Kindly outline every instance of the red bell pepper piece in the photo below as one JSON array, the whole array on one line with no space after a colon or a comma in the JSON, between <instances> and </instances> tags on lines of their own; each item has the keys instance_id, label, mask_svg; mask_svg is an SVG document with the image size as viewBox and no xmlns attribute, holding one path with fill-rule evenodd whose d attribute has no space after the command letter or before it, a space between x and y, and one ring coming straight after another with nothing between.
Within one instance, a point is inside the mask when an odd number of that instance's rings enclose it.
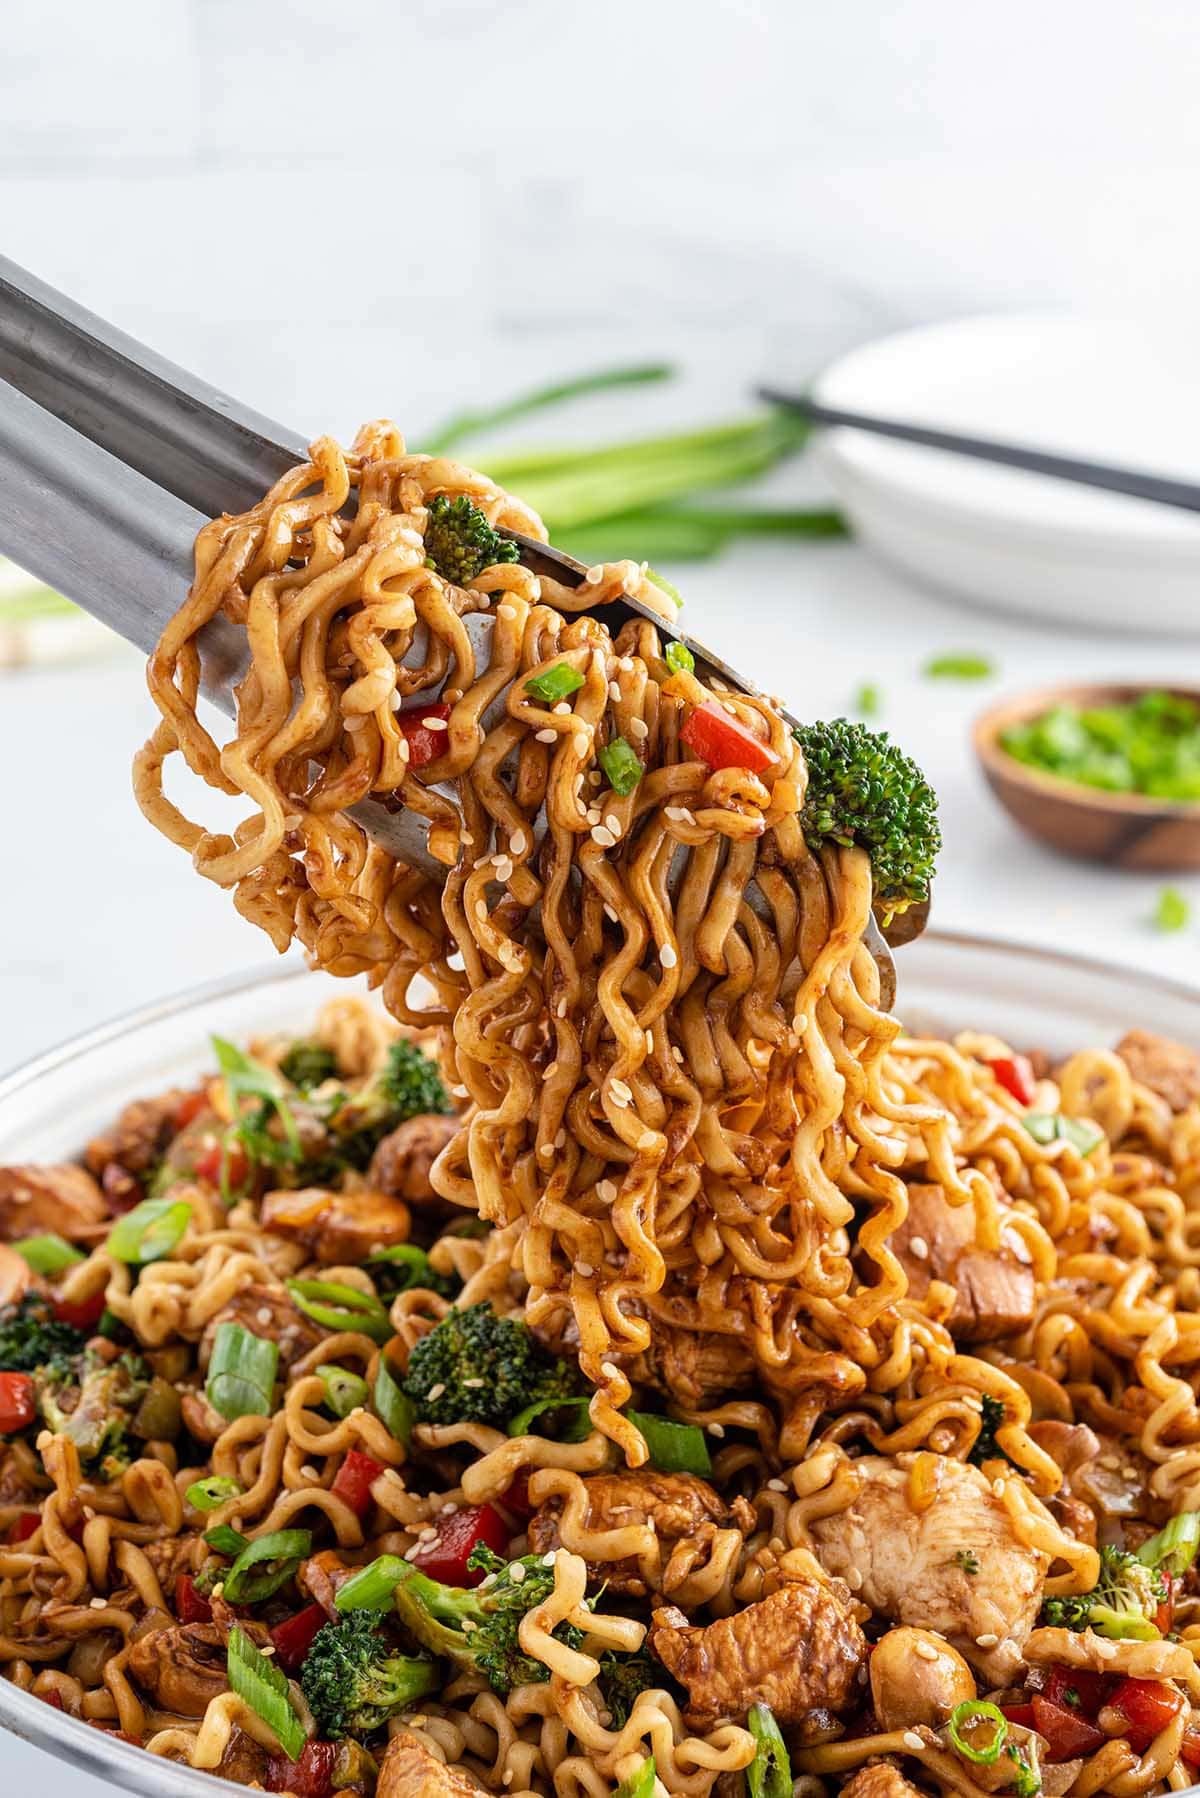
<instances>
[{"instance_id":1,"label":"red bell pepper piece","mask_svg":"<svg viewBox=\"0 0 1200 1798\"><path fill-rule=\"evenodd\" d=\"M332 1491L346 1501L360 1518L365 1514L371 1502L370 1486L386 1470L384 1465L365 1453L352 1449L346 1455L333 1482Z\"/></svg>"},{"instance_id":2,"label":"red bell pepper piece","mask_svg":"<svg viewBox=\"0 0 1200 1798\"><path fill-rule=\"evenodd\" d=\"M1007 1719L1017 1726L1033 1730L1035 1725L1032 1703L1024 1703L1004 1704L999 1707Z\"/></svg>"},{"instance_id":3,"label":"red bell pepper piece","mask_svg":"<svg viewBox=\"0 0 1200 1798\"><path fill-rule=\"evenodd\" d=\"M40 1512L35 1511L25 1511L20 1513L10 1526L8 1534L9 1543L15 1545L27 1540L35 1533L41 1522Z\"/></svg>"},{"instance_id":4,"label":"red bell pepper piece","mask_svg":"<svg viewBox=\"0 0 1200 1798\"><path fill-rule=\"evenodd\" d=\"M448 704L424 704L396 714L396 721L406 740L409 752L408 765L411 770L421 769L447 752L447 731L429 727L428 720L432 719L444 723L449 719L451 709Z\"/></svg>"},{"instance_id":5,"label":"red bell pepper piece","mask_svg":"<svg viewBox=\"0 0 1200 1798\"><path fill-rule=\"evenodd\" d=\"M1067 1709L1078 1711L1093 1721L1105 1702L1113 1684L1112 1677L1084 1669L1056 1666L1051 1671L1042 1695L1051 1703Z\"/></svg>"},{"instance_id":6,"label":"red bell pepper piece","mask_svg":"<svg viewBox=\"0 0 1200 1798\"><path fill-rule=\"evenodd\" d=\"M1160 1570L1160 1575L1166 1591L1166 1597L1157 1608L1154 1620L1155 1626L1164 1637L1172 1630L1174 1619L1175 1595L1175 1582L1173 1576Z\"/></svg>"},{"instance_id":7,"label":"red bell pepper piece","mask_svg":"<svg viewBox=\"0 0 1200 1798\"><path fill-rule=\"evenodd\" d=\"M713 770L738 766L758 774L775 765L778 759L772 750L717 702L708 702L695 708L689 715L680 732L680 741Z\"/></svg>"},{"instance_id":8,"label":"red bell pepper piece","mask_svg":"<svg viewBox=\"0 0 1200 1798\"><path fill-rule=\"evenodd\" d=\"M265 1780L266 1789L275 1792L292 1792L299 1798L327 1798L332 1789L332 1780L338 1745L330 1742L317 1740L308 1742L295 1762L282 1755L272 1756L268 1762Z\"/></svg>"},{"instance_id":9,"label":"red bell pepper piece","mask_svg":"<svg viewBox=\"0 0 1200 1798\"><path fill-rule=\"evenodd\" d=\"M85 1331L92 1330L98 1323L105 1309L105 1293L103 1289L86 1300L73 1301L57 1298L52 1301L53 1314L58 1321Z\"/></svg>"},{"instance_id":10,"label":"red bell pepper piece","mask_svg":"<svg viewBox=\"0 0 1200 1798\"><path fill-rule=\"evenodd\" d=\"M485 1575L481 1569L468 1568L467 1561L477 1543L482 1542L498 1554L506 1554L509 1540L508 1529L498 1512L488 1503L478 1507L463 1508L438 1520L436 1537L417 1544L408 1554L408 1560L429 1576L447 1584L468 1587L477 1586Z\"/></svg>"},{"instance_id":11,"label":"red bell pepper piece","mask_svg":"<svg viewBox=\"0 0 1200 1798\"><path fill-rule=\"evenodd\" d=\"M1200 1730L1194 1729L1185 1732L1181 1746L1181 1758L1190 1766L1194 1768L1200 1768Z\"/></svg>"},{"instance_id":12,"label":"red bell pepper piece","mask_svg":"<svg viewBox=\"0 0 1200 1798\"><path fill-rule=\"evenodd\" d=\"M317 1634L328 1620L323 1606L314 1602L299 1612L272 1628L270 1634L276 1650L276 1661L289 1674L299 1673Z\"/></svg>"},{"instance_id":13,"label":"red bell pepper piece","mask_svg":"<svg viewBox=\"0 0 1200 1798\"><path fill-rule=\"evenodd\" d=\"M986 1065L991 1069L998 1083L1022 1105L1027 1107L1033 1103L1037 1091L1032 1065L1025 1056L1015 1055L1010 1057L988 1059Z\"/></svg>"},{"instance_id":14,"label":"red bell pepper piece","mask_svg":"<svg viewBox=\"0 0 1200 1798\"><path fill-rule=\"evenodd\" d=\"M34 1422L37 1415L37 1409L33 1379L29 1374L18 1372L0 1372L0 1433L6 1434L22 1430Z\"/></svg>"},{"instance_id":15,"label":"red bell pepper piece","mask_svg":"<svg viewBox=\"0 0 1200 1798\"><path fill-rule=\"evenodd\" d=\"M528 1518L532 1516L535 1508L529 1497L530 1468L526 1466L519 1469L514 1479L501 1496L500 1502L517 1516L521 1518Z\"/></svg>"},{"instance_id":16,"label":"red bell pepper piece","mask_svg":"<svg viewBox=\"0 0 1200 1798\"><path fill-rule=\"evenodd\" d=\"M181 1624L206 1623L212 1621L212 1610L208 1600L200 1594L191 1575L181 1572L176 1578L175 1593L175 1609L178 1620Z\"/></svg>"},{"instance_id":17,"label":"red bell pepper piece","mask_svg":"<svg viewBox=\"0 0 1200 1798\"><path fill-rule=\"evenodd\" d=\"M1122 1679L1108 1700L1108 1707L1126 1718L1128 1726L1127 1738L1137 1753L1143 1753L1154 1738L1174 1720L1186 1703L1184 1696L1172 1686L1162 1681L1127 1677Z\"/></svg>"},{"instance_id":18,"label":"red bell pepper piece","mask_svg":"<svg viewBox=\"0 0 1200 1798\"><path fill-rule=\"evenodd\" d=\"M177 1104L174 1116L174 1128L180 1132L196 1119L207 1105L207 1090L202 1088L196 1092L185 1095Z\"/></svg>"},{"instance_id":19,"label":"red bell pepper piece","mask_svg":"<svg viewBox=\"0 0 1200 1798\"><path fill-rule=\"evenodd\" d=\"M1077 1710L1053 1703L1040 1693L1032 1698L1033 1727L1046 1739L1050 1762L1062 1762L1092 1753L1103 1745L1106 1739L1103 1732Z\"/></svg>"},{"instance_id":20,"label":"red bell pepper piece","mask_svg":"<svg viewBox=\"0 0 1200 1798\"><path fill-rule=\"evenodd\" d=\"M223 1158L225 1163L227 1183L231 1191L240 1191L244 1185L249 1171L248 1159L242 1146L235 1142L224 1147L219 1142L201 1152L196 1158L194 1165L195 1176L214 1185L220 1185Z\"/></svg>"}]
</instances>

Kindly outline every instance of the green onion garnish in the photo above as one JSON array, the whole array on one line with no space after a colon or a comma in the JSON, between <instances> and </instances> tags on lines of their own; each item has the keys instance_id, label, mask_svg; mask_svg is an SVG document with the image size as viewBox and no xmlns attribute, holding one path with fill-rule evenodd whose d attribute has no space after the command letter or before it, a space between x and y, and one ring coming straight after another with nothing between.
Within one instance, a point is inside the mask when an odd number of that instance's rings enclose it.
<instances>
[{"instance_id":1,"label":"green onion garnish","mask_svg":"<svg viewBox=\"0 0 1200 1798\"><path fill-rule=\"evenodd\" d=\"M410 1443L416 1415L414 1404L388 1368L385 1358L382 1354L378 1362L372 1401L376 1412L394 1438L406 1446Z\"/></svg>"},{"instance_id":2,"label":"green onion garnish","mask_svg":"<svg viewBox=\"0 0 1200 1798\"><path fill-rule=\"evenodd\" d=\"M249 1544L249 1539L228 1524L222 1524L205 1533L205 1542L220 1554L233 1557L239 1556Z\"/></svg>"},{"instance_id":3,"label":"green onion garnish","mask_svg":"<svg viewBox=\"0 0 1200 1798\"><path fill-rule=\"evenodd\" d=\"M750 1798L791 1798L793 1784L788 1751L778 1724L770 1708L765 1703L755 1703L750 1708L747 1721L750 1732L756 1743L755 1759L746 1771L746 1780Z\"/></svg>"},{"instance_id":4,"label":"green onion garnish","mask_svg":"<svg viewBox=\"0 0 1200 1798\"><path fill-rule=\"evenodd\" d=\"M651 1754L632 1775L621 1783L614 1794L614 1798L653 1798L656 1784L656 1758Z\"/></svg>"},{"instance_id":5,"label":"green onion garnish","mask_svg":"<svg viewBox=\"0 0 1200 1798\"><path fill-rule=\"evenodd\" d=\"M271 1415L279 1354L278 1346L273 1340L259 1338L240 1324L223 1322L217 1326L206 1381L206 1395L210 1404L229 1421L245 1415Z\"/></svg>"},{"instance_id":6,"label":"green onion garnish","mask_svg":"<svg viewBox=\"0 0 1200 1798\"><path fill-rule=\"evenodd\" d=\"M694 672L695 664L694 656L688 647L681 642L672 641L665 647L664 660L673 673L683 671Z\"/></svg>"},{"instance_id":7,"label":"green onion garnish","mask_svg":"<svg viewBox=\"0 0 1200 1798\"><path fill-rule=\"evenodd\" d=\"M1200 1547L1200 1512L1183 1512L1172 1519L1155 1535L1143 1543L1136 1553L1141 1563L1168 1573L1173 1578L1179 1578L1190 1568Z\"/></svg>"},{"instance_id":8,"label":"green onion garnish","mask_svg":"<svg viewBox=\"0 0 1200 1798\"><path fill-rule=\"evenodd\" d=\"M181 1199L159 1198L144 1200L119 1219L108 1236L104 1249L116 1260L133 1265L142 1265L165 1258L176 1248L186 1231L192 1216L191 1204Z\"/></svg>"},{"instance_id":9,"label":"green onion garnish","mask_svg":"<svg viewBox=\"0 0 1200 1798\"><path fill-rule=\"evenodd\" d=\"M271 1532L250 1542L240 1553L224 1577L224 1597L232 1604L254 1604L270 1596L290 1579L303 1559L310 1554L312 1545L311 1530L291 1529Z\"/></svg>"},{"instance_id":10,"label":"green onion garnish","mask_svg":"<svg viewBox=\"0 0 1200 1798\"><path fill-rule=\"evenodd\" d=\"M1056 1113L1026 1113L1021 1120L1022 1125L1035 1142L1047 1146L1056 1141L1069 1142L1081 1156L1088 1156L1104 1139L1104 1132L1091 1121L1072 1118Z\"/></svg>"},{"instance_id":11,"label":"green onion garnish","mask_svg":"<svg viewBox=\"0 0 1200 1798\"><path fill-rule=\"evenodd\" d=\"M947 1731L954 1746L963 1757L976 1765L992 1765L997 1761L1007 1739L1008 1725L1004 1714L996 1704L987 1700L964 1700L954 1707L947 1721ZM990 1739L981 1747L977 1747L964 1740L961 1731L963 1726L978 1719L990 1722L994 1725Z\"/></svg>"},{"instance_id":12,"label":"green onion garnish","mask_svg":"<svg viewBox=\"0 0 1200 1798\"><path fill-rule=\"evenodd\" d=\"M617 736L599 750L597 758L612 790L623 797L631 793L639 782L644 771L643 765L623 736Z\"/></svg>"},{"instance_id":13,"label":"green onion garnish","mask_svg":"<svg viewBox=\"0 0 1200 1798\"><path fill-rule=\"evenodd\" d=\"M1002 731L999 741L1006 752L1019 762L1078 785L1113 792L1138 793L1171 801L1194 802L1200 798L1200 708L1189 698L1160 690L1141 692L1133 701L1090 707L1062 704ZM1168 914L1179 910L1172 901L1168 901ZM1162 928L1179 928L1167 922Z\"/></svg>"},{"instance_id":14,"label":"green onion garnish","mask_svg":"<svg viewBox=\"0 0 1200 1798\"><path fill-rule=\"evenodd\" d=\"M354 1331L366 1334L379 1345L394 1335L387 1309L377 1297L344 1284L317 1280L294 1280L287 1281L287 1287L299 1309L308 1317L330 1331Z\"/></svg>"},{"instance_id":15,"label":"green onion garnish","mask_svg":"<svg viewBox=\"0 0 1200 1798\"><path fill-rule=\"evenodd\" d=\"M214 1035L211 1039L218 1065L223 1076L226 1092L233 1109L237 1111L237 1101L245 1096L257 1098L274 1111L278 1117L288 1143L297 1159L303 1154L296 1122L288 1105L282 1081L271 1069L256 1061L227 1040Z\"/></svg>"},{"instance_id":16,"label":"green onion garnish","mask_svg":"<svg viewBox=\"0 0 1200 1798\"><path fill-rule=\"evenodd\" d=\"M385 1554L366 1566L339 1587L335 1596L335 1607L342 1612L364 1609L382 1611L389 1609L396 1587L415 1570L407 1560L392 1554Z\"/></svg>"},{"instance_id":17,"label":"green onion garnish","mask_svg":"<svg viewBox=\"0 0 1200 1798\"><path fill-rule=\"evenodd\" d=\"M584 678L568 662L559 662L524 682L524 689L530 696L550 705L560 702L584 685Z\"/></svg>"},{"instance_id":18,"label":"green onion garnish","mask_svg":"<svg viewBox=\"0 0 1200 1798\"><path fill-rule=\"evenodd\" d=\"M294 1762L300 1757L307 1740L304 1726L292 1705L286 1676L271 1660L264 1656L240 1627L235 1625L230 1632L227 1651L227 1675L230 1688L272 1731L285 1755Z\"/></svg>"},{"instance_id":19,"label":"green onion garnish","mask_svg":"<svg viewBox=\"0 0 1200 1798\"><path fill-rule=\"evenodd\" d=\"M529 1434L531 1425L538 1416L549 1411L566 1411L578 1414L579 1420L587 1426L579 1440L584 1440L591 1431L591 1425L588 1417L589 1397L566 1398L560 1397L550 1397L535 1401L512 1417L507 1424L507 1433L511 1438ZM572 1428L576 1420L572 1417Z\"/></svg>"},{"instance_id":20,"label":"green onion garnish","mask_svg":"<svg viewBox=\"0 0 1200 1798\"><path fill-rule=\"evenodd\" d=\"M1014 1743L1008 1743L1005 1753L1014 1764L1016 1770L1013 1777L1013 1788L1016 1798L1037 1798L1043 1789L1040 1778L1033 1768L1028 1765L1020 1749Z\"/></svg>"},{"instance_id":21,"label":"green onion garnish","mask_svg":"<svg viewBox=\"0 0 1200 1798\"><path fill-rule=\"evenodd\" d=\"M882 703L880 689L872 683L864 683L858 689L853 700L853 711L857 717L868 718L877 716L881 709Z\"/></svg>"},{"instance_id":22,"label":"green onion garnish","mask_svg":"<svg viewBox=\"0 0 1200 1798\"><path fill-rule=\"evenodd\" d=\"M968 653L949 653L932 658L925 665L923 672L927 677L972 680L988 678L996 671L991 660L981 655Z\"/></svg>"},{"instance_id":23,"label":"green onion garnish","mask_svg":"<svg viewBox=\"0 0 1200 1798\"><path fill-rule=\"evenodd\" d=\"M195 1509L204 1512L213 1511L233 1497L240 1496L242 1489L238 1481L228 1476L210 1475L194 1482L187 1489L185 1494L186 1502Z\"/></svg>"},{"instance_id":24,"label":"green onion garnish","mask_svg":"<svg viewBox=\"0 0 1200 1798\"><path fill-rule=\"evenodd\" d=\"M48 1233L16 1241L11 1245L34 1272L46 1276L52 1276L85 1260L81 1252L59 1235Z\"/></svg>"},{"instance_id":25,"label":"green onion garnish","mask_svg":"<svg viewBox=\"0 0 1200 1798\"><path fill-rule=\"evenodd\" d=\"M1190 920L1191 908L1188 900L1177 888L1169 886L1162 889L1158 897L1153 917L1154 927L1167 934L1185 929Z\"/></svg>"},{"instance_id":26,"label":"green onion garnish","mask_svg":"<svg viewBox=\"0 0 1200 1798\"><path fill-rule=\"evenodd\" d=\"M711 1476L712 1468L706 1438L702 1430L694 1425L682 1423L660 1415L643 1413L630 1409L625 1414L646 1441L650 1465L663 1472L684 1472L702 1476Z\"/></svg>"},{"instance_id":27,"label":"green onion garnish","mask_svg":"<svg viewBox=\"0 0 1200 1798\"><path fill-rule=\"evenodd\" d=\"M325 1402L338 1418L345 1419L356 1408L367 1405L369 1390L364 1379L344 1368L330 1364L324 1364L317 1367L316 1372L322 1380L325 1390Z\"/></svg>"}]
</instances>

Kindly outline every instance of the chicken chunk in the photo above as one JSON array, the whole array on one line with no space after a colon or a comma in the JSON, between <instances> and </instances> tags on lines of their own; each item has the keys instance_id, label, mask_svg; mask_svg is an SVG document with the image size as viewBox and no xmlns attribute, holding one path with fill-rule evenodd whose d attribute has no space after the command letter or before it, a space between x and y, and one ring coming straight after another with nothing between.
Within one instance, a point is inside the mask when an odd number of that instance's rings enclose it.
<instances>
[{"instance_id":1,"label":"chicken chunk","mask_svg":"<svg viewBox=\"0 0 1200 1798\"><path fill-rule=\"evenodd\" d=\"M297 1573L297 1580L301 1590L322 1607L332 1620L338 1616L335 1602L337 1590L350 1577L354 1570L343 1563L336 1550L324 1549L302 1561Z\"/></svg>"},{"instance_id":2,"label":"chicken chunk","mask_svg":"<svg viewBox=\"0 0 1200 1798\"><path fill-rule=\"evenodd\" d=\"M893 1762L885 1759L871 1760L857 1770L841 1789L841 1798L920 1798L918 1791L902 1774Z\"/></svg>"},{"instance_id":3,"label":"chicken chunk","mask_svg":"<svg viewBox=\"0 0 1200 1798\"><path fill-rule=\"evenodd\" d=\"M375 1150L367 1174L369 1184L383 1193L417 1204L437 1198L430 1180L430 1170L434 1161L457 1132L461 1124L458 1117L429 1114L411 1118L384 1137Z\"/></svg>"},{"instance_id":4,"label":"chicken chunk","mask_svg":"<svg viewBox=\"0 0 1200 1798\"><path fill-rule=\"evenodd\" d=\"M91 1242L108 1229L110 1218L100 1187L85 1169L69 1164L48 1166L20 1165L0 1167L0 1241L14 1241L33 1234L54 1232L72 1241Z\"/></svg>"},{"instance_id":5,"label":"chicken chunk","mask_svg":"<svg viewBox=\"0 0 1200 1798\"><path fill-rule=\"evenodd\" d=\"M689 1409L701 1408L729 1392L744 1389L751 1381L755 1365L748 1349L735 1337L711 1334L701 1335L653 1318L651 1344L629 1367L630 1378L636 1382L649 1384Z\"/></svg>"},{"instance_id":6,"label":"chicken chunk","mask_svg":"<svg viewBox=\"0 0 1200 1798\"><path fill-rule=\"evenodd\" d=\"M200 1358L202 1367L207 1365L217 1328L224 1322L237 1323L257 1336L273 1340L278 1344L280 1364L286 1368L321 1342L323 1332L301 1312L284 1288L252 1283L239 1291L228 1304L215 1314L206 1327L201 1341Z\"/></svg>"},{"instance_id":7,"label":"chicken chunk","mask_svg":"<svg viewBox=\"0 0 1200 1798\"><path fill-rule=\"evenodd\" d=\"M0 1243L0 1308L16 1304L28 1292L33 1276L30 1266L19 1253L6 1244Z\"/></svg>"},{"instance_id":8,"label":"chicken chunk","mask_svg":"<svg viewBox=\"0 0 1200 1798\"><path fill-rule=\"evenodd\" d=\"M1125 1062L1134 1080L1163 1098L1173 1112L1181 1112L1200 1098L1200 1054L1184 1045L1140 1029L1135 1029L1128 1032L1117 1045L1116 1053Z\"/></svg>"},{"instance_id":9,"label":"chicken chunk","mask_svg":"<svg viewBox=\"0 0 1200 1798\"><path fill-rule=\"evenodd\" d=\"M719 1720L742 1720L753 1703L766 1703L783 1726L798 1722L813 1709L841 1710L860 1693L859 1673L866 1663L867 1643L852 1613L849 1591L839 1580L826 1585L809 1579L786 1584L765 1598L704 1627L690 1626L684 1613L673 1606L655 1610L649 1645L671 1674L688 1689L688 1726L703 1730Z\"/></svg>"},{"instance_id":10,"label":"chicken chunk","mask_svg":"<svg viewBox=\"0 0 1200 1798\"><path fill-rule=\"evenodd\" d=\"M482 1789L465 1771L445 1765L416 1735L401 1731L389 1740L380 1767L375 1798L480 1798Z\"/></svg>"},{"instance_id":11,"label":"chicken chunk","mask_svg":"<svg viewBox=\"0 0 1200 1798\"><path fill-rule=\"evenodd\" d=\"M160 1158L178 1128L177 1120L181 1102L190 1095L178 1088L152 1098L134 1100L123 1109L111 1130L92 1140L85 1151L85 1165L99 1179L110 1163L116 1163L129 1174L136 1175L148 1172Z\"/></svg>"},{"instance_id":12,"label":"chicken chunk","mask_svg":"<svg viewBox=\"0 0 1200 1798\"><path fill-rule=\"evenodd\" d=\"M358 1264L380 1249L408 1242L411 1220L407 1205L400 1199L373 1189L342 1193L319 1188L305 1188L293 1191L282 1190L266 1193L261 1205L261 1222L267 1231L303 1245L324 1265Z\"/></svg>"},{"instance_id":13,"label":"chicken chunk","mask_svg":"<svg viewBox=\"0 0 1200 1798\"><path fill-rule=\"evenodd\" d=\"M589 1572L594 1580L607 1582L609 1590L638 1596L661 1589L661 1571L675 1545L682 1540L695 1540L707 1526L710 1536L716 1528L737 1524L746 1532L754 1526L754 1513L744 1499L736 1500L731 1510L708 1482L689 1474L666 1474L645 1470L593 1476L582 1480L588 1494L587 1528L592 1531L608 1531L630 1526L652 1525L657 1539L657 1552L589 1565ZM556 1495L541 1506L528 1523L530 1552L545 1553L562 1546L559 1526L564 1502Z\"/></svg>"},{"instance_id":14,"label":"chicken chunk","mask_svg":"<svg viewBox=\"0 0 1200 1798\"><path fill-rule=\"evenodd\" d=\"M863 1457L854 1463L862 1484L850 1507L812 1523L820 1561L830 1573L849 1579L857 1596L887 1619L935 1631L960 1651L993 1687L1008 1684L1021 1664L1023 1648L1039 1609L1048 1556L1019 1541L1005 1507L978 1468L938 1456L935 1496L920 1510L910 1500L910 1471L916 1456L905 1454L894 1459Z\"/></svg>"},{"instance_id":15,"label":"chicken chunk","mask_svg":"<svg viewBox=\"0 0 1200 1798\"><path fill-rule=\"evenodd\" d=\"M214 1623L205 1623L171 1627L149 1632L132 1644L128 1664L129 1672L160 1708L188 1717L202 1717L210 1700L228 1689L226 1633Z\"/></svg>"},{"instance_id":16,"label":"chicken chunk","mask_svg":"<svg viewBox=\"0 0 1200 1798\"><path fill-rule=\"evenodd\" d=\"M987 1341L1013 1334L1031 1325L1035 1303L1035 1278L1028 1249L1015 1229L1002 1227L1000 1253L977 1248L974 1210L970 1204L951 1206L937 1184L914 1184L908 1187L909 1211L904 1223L895 1231L889 1243L907 1274L910 1296L923 1298L933 1278L954 1286L958 1298L948 1324L956 1339L967 1342Z\"/></svg>"}]
</instances>

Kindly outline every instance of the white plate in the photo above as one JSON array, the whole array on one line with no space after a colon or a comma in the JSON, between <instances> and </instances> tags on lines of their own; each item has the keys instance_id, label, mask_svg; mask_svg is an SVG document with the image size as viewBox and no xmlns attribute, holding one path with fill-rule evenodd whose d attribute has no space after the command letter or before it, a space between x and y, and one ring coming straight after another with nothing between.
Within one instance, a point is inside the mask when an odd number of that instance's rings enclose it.
<instances>
[{"instance_id":1,"label":"white plate","mask_svg":"<svg viewBox=\"0 0 1200 1798\"><path fill-rule=\"evenodd\" d=\"M1200 516L839 428L820 434L817 453L857 533L884 558L927 585L962 599L1100 628L1200 634ZM1200 350L1176 330L1047 315L982 317L902 333L859 348L827 370L814 385L815 397L827 404L1200 480L1200 455L1190 398L1200 386Z\"/></svg>"},{"instance_id":2,"label":"white plate","mask_svg":"<svg viewBox=\"0 0 1200 1798\"><path fill-rule=\"evenodd\" d=\"M305 1031L326 998L347 993L346 983L293 966L224 980L162 1002L51 1051L0 1081L0 1162L46 1160L71 1156L130 1099L188 1081L213 1064L207 1038L214 1032L237 1041L274 1029ZM900 1011L914 1030L976 1028L1005 1036L1018 1046L1039 1046L1055 1054L1093 1043L1110 1045L1131 1025L1143 1025L1200 1047L1200 989L1086 959L932 930L899 953ZM0 1725L73 1767L150 1798L214 1798L218 1792L245 1797L245 1788L146 1754L63 1714L0 1678Z\"/></svg>"}]
</instances>

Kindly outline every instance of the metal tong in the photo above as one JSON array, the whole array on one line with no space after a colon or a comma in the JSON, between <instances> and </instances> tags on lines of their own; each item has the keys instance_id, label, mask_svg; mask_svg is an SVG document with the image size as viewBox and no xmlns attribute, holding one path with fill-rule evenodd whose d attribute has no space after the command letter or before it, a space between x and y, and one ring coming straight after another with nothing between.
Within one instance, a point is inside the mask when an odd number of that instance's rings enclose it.
<instances>
[{"instance_id":1,"label":"metal tong","mask_svg":"<svg viewBox=\"0 0 1200 1798\"><path fill-rule=\"evenodd\" d=\"M309 458L306 441L153 352L6 259L0 257L0 550L149 654L187 593L195 536L209 518L251 508L284 472ZM356 820L397 858L439 874L445 871L428 853L425 820L366 800L352 810ZM244 647L226 622L214 619L200 638L204 696L231 716L235 711L234 686L245 670ZM519 546L522 564L574 588L585 582L587 569L572 557L513 531L503 532ZM758 690L696 639L676 633L693 654L699 676L751 694ZM895 969L887 944L873 918L867 941L880 969L884 1005L894 1001ZM661 617L628 596L605 604L604 614L614 633L629 617L643 618L663 630ZM925 927L927 905L899 915L886 932L893 944L909 941ZM485 612L467 620L480 668L487 667L493 619Z\"/></svg>"}]
</instances>

